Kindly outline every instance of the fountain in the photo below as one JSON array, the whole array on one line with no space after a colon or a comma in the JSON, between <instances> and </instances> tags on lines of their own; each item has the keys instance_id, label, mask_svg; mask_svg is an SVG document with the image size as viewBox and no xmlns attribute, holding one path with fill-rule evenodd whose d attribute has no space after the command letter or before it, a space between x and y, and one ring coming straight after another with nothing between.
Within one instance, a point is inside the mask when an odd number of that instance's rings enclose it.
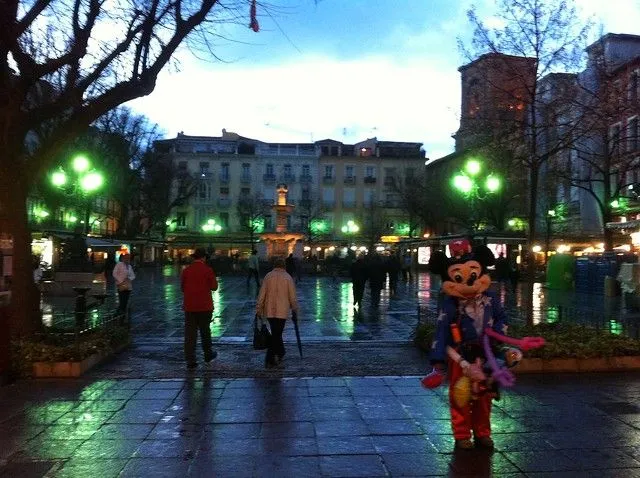
<instances>
[{"instance_id":1,"label":"fountain","mask_svg":"<svg viewBox=\"0 0 640 478\"><path fill-rule=\"evenodd\" d=\"M287 197L288 189L285 183L277 185L277 199L272 208L276 215L276 225L275 232L262 234L260 237L265 246L266 258L271 258L277 256L285 257L293 253L295 258L302 258L303 244L304 234L299 233L289 232L287 226L287 217L292 213L294 206L287 203Z\"/></svg>"}]
</instances>

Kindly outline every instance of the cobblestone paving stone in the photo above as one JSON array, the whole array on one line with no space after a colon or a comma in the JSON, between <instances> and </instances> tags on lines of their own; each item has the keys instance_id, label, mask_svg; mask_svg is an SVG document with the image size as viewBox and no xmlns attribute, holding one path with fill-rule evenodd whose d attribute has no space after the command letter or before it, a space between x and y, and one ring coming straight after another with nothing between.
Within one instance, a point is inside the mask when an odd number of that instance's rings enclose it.
<instances>
[{"instance_id":1,"label":"cobblestone paving stone","mask_svg":"<svg viewBox=\"0 0 640 478\"><path fill-rule=\"evenodd\" d=\"M622 375L606 374L520 377L517 387L495 402L493 416L495 453L478 450L454 452L448 417L445 387L431 392L421 388L418 377L331 377L268 379L221 379L185 376L162 380L134 379L101 379L94 375L78 380L23 382L0 389L0 477L223 477L401 476L640 477L640 408L635 404L640 394L640 373Z\"/></svg>"}]
</instances>

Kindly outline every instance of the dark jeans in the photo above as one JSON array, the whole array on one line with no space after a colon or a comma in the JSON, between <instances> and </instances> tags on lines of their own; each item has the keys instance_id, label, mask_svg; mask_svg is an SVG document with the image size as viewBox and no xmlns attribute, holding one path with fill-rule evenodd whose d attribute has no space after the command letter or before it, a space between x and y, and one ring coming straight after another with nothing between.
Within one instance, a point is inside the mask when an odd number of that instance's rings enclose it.
<instances>
[{"instance_id":1,"label":"dark jeans","mask_svg":"<svg viewBox=\"0 0 640 478\"><path fill-rule=\"evenodd\" d=\"M206 312L185 312L185 330L184 347L185 357L187 364L193 364L197 363L196 354L196 349L198 330L200 331L200 337L205 361L210 361L212 358L212 344L210 326L212 319L212 311Z\"/></svg>"},{"instance_id":2,"label":"dark jeans","mask_svg":"<svg viewBox=\"0 0 640 478\"><path fill-rule=\"evenodd\" d=\"M286 353L282 336L286 321L287 320L276 318L268 318L272 336L267 350L266 359L265 359L267 363L273 363L275 355L282 359Z\"/></svg>"},{"instance_id":3,"label":"dark jeans","mask_svg":"<svg viewBox=\"0 0 640 478\"><path fill-rule=\"evenodd\" d=\"M257 287L260 287L259 274L257 270L253 269L249 269L248 271L247 282L247 286L249 286L252 277L255 277L255 280Z\"/></svg>"},{"instance_id":4,"label":"dark jeans","mask_svg":"<svg viewBox=\"0 0 640 478\"><path fill-rule=\"evenodd\" d=\"M382 284L374 286L370 286L371 300L371 306L375 308L379 306L382 287Z\"/></svg>"},{"instance_id":5,"label":"dark jeans","mask_svg":"<svg viewBox=\"0 0 640 478\"><path fill-rule=\"evenodd\" d=\"M119 305L118 310L117 309L118 314L126 314L129 300L131 292L131 290L121 290L123 291L118 291Z\"/></svg>"},{"instance_id":6,"label":"dark jeans","mask_svg":"<svg viewBox=\"0 0 640 478\"><path fill-rule=\"evenodd\" d=\"M361 306L362 304L363 297L365 288L365 282L355 281L353 283L353 287L354 305L358 305Z\"/></svg>"}]
</instances>

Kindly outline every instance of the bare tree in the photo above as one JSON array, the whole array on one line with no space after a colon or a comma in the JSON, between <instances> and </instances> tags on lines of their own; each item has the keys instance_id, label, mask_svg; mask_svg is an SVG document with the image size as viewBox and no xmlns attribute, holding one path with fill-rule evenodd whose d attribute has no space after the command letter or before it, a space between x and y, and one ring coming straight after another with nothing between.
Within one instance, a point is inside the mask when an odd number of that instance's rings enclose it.
<instances>
[{"instance_id":1,"label":"bare tree","mask_svg":"<svg viewBox=\"0 0 640 478\"><path fill-rule=\"evenodd\" d=\"M373 202L370 207L367 207L365 211L362 212L358 221L361 226L360 227L359 236L364 240L369 251L373 251L376 243L379 243L381 237L389 232L389 219L385 209L379 202Z\"/></svg>"},{"instance_id":2,"label":"bare tree","mask_svg":"<svg viewBox=\"0 0 640 478\"><path fill-rule=\"evenodd\" d=\"M301 220L302 230L306 237L306 242L310 245L322 237L329 233L328 228L324 228L327 209L319 196L315 197L301 200L296 211Z\"/></svg>"},{"instance_id":3,"label":"bare tree","mask_svg":"<svg viewBox=\"0 0 640 478\"><path fill-rule=\"evenodd\" d=\"M250 247L254 249L255 236L264 229L264 224L265 218L270 212L270 206L258 192L251 195L239 195L236 208L240 223L241 230L249 234L250 243Z\"/></svg>"},{"instance_id":4,"label":"bare tree","mask_svg":"<svg viewBox=\"0 0 640 478\"><path fill-rule=\"evenodd\" d=\"M158 74L168 64L179 47L190 37L194 42L189 45L201 50L225 22L247 22L247 0L220 3L216 0L196 0L189 2L167 0L123 1L116 5L98 0L5 0L0 3L0 63L0 149L3 153L0 163L0 176L4 184L0 191L0 214L14 241L14 269L9 329L15 334L29 335L39 323L33 309L35 289L30 272L30 234L27 220L26 199L35 178L42 177L52 166L56 157L69 141L85 131L89 125L109 111L130 100L150 94L154 89Z\"/></svg>"},{"instance_id":5,"label":"bare tree","mask_svg":"<svg viewBox=\"0 0 640 478\"><path fill-rule=\"evenodd\" d=\"M140 191L140 198L141 202L140 213L141 218L146 225L144 232L149 236L159 235L162 241L165 241L168 228L175 220L172 215L177 207L184 206L195 193L198 187L198 183L186 170L182 170L173 163L170 157L149 150L141 159L142 181Z\"/></svg>"},{"instance_id":6,"label":"bare tree","mask_svg":"<svg viewBox=\"0 0 640 478\"><path fill-rule=\"evenodd\" d=\"M474 32L470 50L461 45L466 57L473 60L484 54L490 54L492 64L480 80L499 92L503 101L492 109L482 111L483 105L477 105L479 116L486 122L500 122L513 125L514 129L500 136L506 139L528 174L528 248L530 253L536 238L536 226L539 176L542 165L553 155L569 146L565 141L573 135L567 134L558 136L555 144L547 144L544 150L540 148L541 136L549 126L540 112L544 99L544 93L539 87L540 80L551 73L559 71L577 71L580 67L586 39L591 24L582 21L571 0L499 0L495 18L503 25L495 28L488 28L473 9L469 11L468 16ZM529 259L529 281L532 289L535 272L535 262ZM532 319L533 295L529 293L527 303L527 316ZM498 76L492 75L497 69L501 72ZM513 59L525 59L524 68L522 62ZM576 126L568 123L567 128Z\"/></svg>"}]
</instances>

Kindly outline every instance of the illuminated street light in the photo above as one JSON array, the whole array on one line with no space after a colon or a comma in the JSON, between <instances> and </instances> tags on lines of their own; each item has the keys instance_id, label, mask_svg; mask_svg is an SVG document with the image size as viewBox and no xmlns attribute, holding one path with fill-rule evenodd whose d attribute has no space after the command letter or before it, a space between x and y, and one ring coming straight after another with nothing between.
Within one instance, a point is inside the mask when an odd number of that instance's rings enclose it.
<instances>
[{"instance_id":1,"label":"illuminated street light","mask_svg":"<svg viewBox=\"0 0 640 478\"><path fill-rule=\"evenodd\" d=\"M491 175L487 177L485 184L486 189L490 192L496 192L500 189L501 185L501 183L500 179L494 176Z\"/></svg>"},{"instance_id":2,"label":"illuminated street light","mask_svg":"<svg viewBox=\"0 0 640 478\"><path fill-rule=\"evenodd\" d=\"M222 226L220 224L216 224L216 221L213 219L208 219L206 224L202 225L202 230L207 233L214 233L219 232L222 230Z\"/></svg>"},{"instance_id":3,"label":"illuminated street light","mask_svg":"<svg viewBox=\"0 0 640 478\"><path fill-rule=\"evenodd\" d=\"M92 192L100 188L103 183L103 179L102 175L96 172L91 172L81 178L81 185L82 189L86 192Z\"/></svg>"},{"instance_id":4,"label":"illuminated street light","mask_svg":"<svg viewBox=\"0 0 640 478\"><path fill-rule=\"evenodd\" d=\"M73 159L73 169L78 173L82 173L88 170L90 166L89 160L84 156L78 156Z\"/></svg>"},{"instance_id":5,"label":"illuminated street light","mask_svg":"<svg viewBox=\"0 0 640 478\"><path fill-rule=\"evenodd\" d=\"M65 185L67 179L65 174L64 171L57 171L52 174L51 180L53 185L57 187L61 187Z\"/></svg>"},{"instance_id":6,"label":"illuminated street light","mask_svg":"<svg viewBox=\"0 0 640 478\"><path fill-rule=\"evenodd\" d=\"M480 173L481 169L481 164L479 161L475 160L468 160L465 166L465 169L468 174L472 176L475 176Z\"/></svg>"},{"instance_id":7,"label":"illuminated street light","mask_svg":"<svg viewBox=\"0 0 640 478\"><path fill-rule=\"evenodd\" d=\"M85 209L85 219L79 223L84 224L85 234L88 234L93 223L100 224L98 220L90 221L91 203L91 199L90 195L102 187L104 183L104 179L101 173L95 170L91 171L91 166L90 162L86 156L80 155L73 158L71 162L71 169L77 174L69 180L66 172L62 169L53 172L50 179L53 186L65 191L65 193L74 198L84 198L86 202ZM68 222L73 223L77 222L77 218L70 216Z\"/></svg>"},{"instance_id":8,"label":"illuminated street light","mask_svg":"<svg viewBox=\"0 0 640 478\"><path fill-rule=\"evenodd\" d=\"M550 210L548 210L548 216L553 217L557 216L556 215L556 211L552 209Z\"/></svg>"},{"instance_id":9,"label":"illuminated street light","mask_svg":"<svg viewBox=\"0 0 640 478\"><path fill-rule=\"evenodd\" d=\"M455 188L465 194L469 194L473 188L473 182L468 176L460 174L455 176L453 180L453 184Z\"/></svg>"},{"instance_id":10,"label":"illuminated street light","mask_svg":"<svg viewBox=\"0 0 640 478\"><path fill-rule=\"evenodd\" d=\"M345 226L342 226L341 231L346 234L354 234L358 232L359 232L360 228L359 227L353 220L349 220Z\"/></svg>"},{"instance_id":11,"label":"illuminated street light","mask_svg":"<svg viewBox=\"0 0 640 478\"><path fill-rule=\"evenodd\" d=\"M616 199L617 200L613 200L610 204L612 208L616 209L620 207L620 202Z\"/></svg>"}]
</instances>

